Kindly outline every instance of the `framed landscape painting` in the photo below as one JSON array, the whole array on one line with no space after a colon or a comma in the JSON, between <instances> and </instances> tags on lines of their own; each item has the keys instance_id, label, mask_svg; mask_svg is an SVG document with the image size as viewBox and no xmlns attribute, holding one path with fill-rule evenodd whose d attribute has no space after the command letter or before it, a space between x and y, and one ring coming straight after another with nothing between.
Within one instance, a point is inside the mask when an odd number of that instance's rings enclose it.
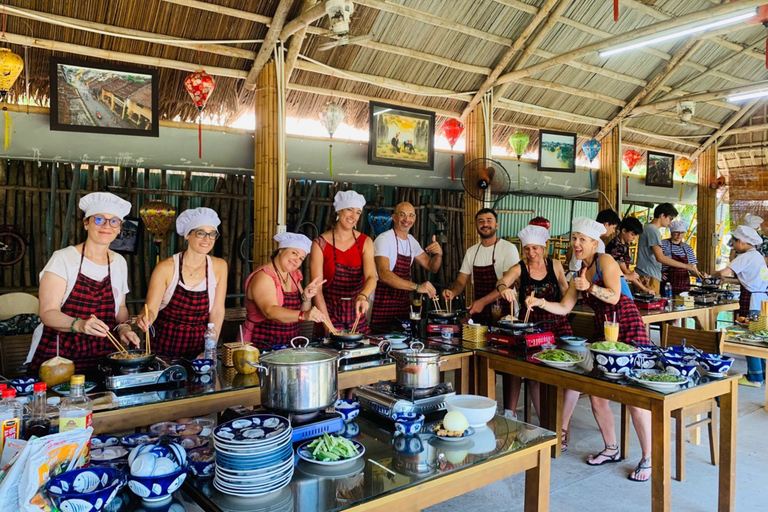
<instances>
[{"instance_id":1,"label":"framed landscape painting","mask_svg":"<svg viewBox=\"0 0 768 512\"><path fill-rule=\"evenodd\" d=\"M371 102L369 116L369 131L368 164L375 165L384 165L429 170L433 170L434 164L434 146L435 114L431 112Z\"/></svg>"},{"instance_id":2,"label":"framed landscape painting","mask_svg":"<svg viewBox=\"0 0 768 512\"><path fill-rule=\"evenodd\" d=\"M538 163L538 171L551 172L576 172L575 161L577 133L572 133L540 130L540 143Z\"/></svg>"},{"instance_id":3,"label":"framed landscape painting","mask_svg":"<svg viewBox=\"0 0 768 512\"><path fill-rule=\"evenodd\" d=\"M669 154L661 153L653 151L647 151L646 181L645 182L647 186L651 186L672 188L674 184L674 179L673 175L674 167L674 154Z\"/></svg>"},{"instance_id":4,"label":"framed landscape painting","mask_svg":"<svg viewBox=\"0 0 768 512\"><path fill-rule=\"evenodd\" d=\"M158 137L158 70L119 65L96 63L56 57L50 60L50 129L55 130Z\"/></svg>"}]
</instances>

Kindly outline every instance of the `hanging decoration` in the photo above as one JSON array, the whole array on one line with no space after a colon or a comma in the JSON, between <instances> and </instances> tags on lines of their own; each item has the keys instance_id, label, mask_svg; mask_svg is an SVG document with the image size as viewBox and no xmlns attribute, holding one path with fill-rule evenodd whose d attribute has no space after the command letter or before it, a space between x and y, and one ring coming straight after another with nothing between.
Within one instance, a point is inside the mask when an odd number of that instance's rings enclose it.
<instances>
[{"instance_id":1,"label":"hanging decoration","mask_svg":"<svg viewBox=\"0 0 768 512\"><path fill-rule=\"evenodd\" d=\"M720 176L710 181L709 189L719 190L724 187L726 186L726 181L724 177Z\"/></svg>"},{"instance_id":2,"label":"hanging decoration","mask_svg":"<svg viewBox=\"0 0 768 512\"><path fill-rule=\"evenodd\" d=\"M631 172L637 164L641 159L642 156L640 152L634 149L629 149L624 152L622 157L624 162L627 166ZM627 175L625 183L625 193L628 198L629 195L629 178Z\"/></svg>"},{"instance_id":3,"label":"hanging decoration","mask_svg":"<svg viewBox=\"0 0 768 512\"><path fill-rule=\"evenodd\" d=\"M521 190L521 158L527 147L530 141L530 136L524 132L516 131L508 139L509 144L515 153L518 160L518 190Z\"/></svg>"},{"instance_id":4,"label":"hanging decoration","mask_svg":"<svg viewBox=\"0 0 768 512\"><path fill-rule=\"evenodd\" d=\"M451 150L453 150L453 148L463 132L464 126L458 119L450 118L443 125L443 131L445 136L449 143ZM451 181L455 181L454 166L454 156L452 153L451 158Z\"/></svg>"},{"instance_id":5,"label":"hanging decoration","mask_svg":"<svg viewBox=\"0 0 768 512\"><path fill-rule=\"evenodd\" d=\"M153 200L143 204L139 210L140 216L147 230L153 237L157 250L157 264L160 259L160 246L169 230L173 227L176 215L176 210L174 206L166 202L159 200Z\"/></svg>"},{"instance_id":6,"label":"hanging decoration","mask_svg":"<svg viewBox=\"0 0 768 512\"><path fill-rule=\"evenodd\" d=\"M590 163L596 158L599 153L601 149L601 143L597 140L593 138L585 142L582 146L582 148Z\"/></svg>"},{"instance_id":7,"label":"hanging decoration","mask_svg":"<svg viewBox=\"0 0 768 512\"><path fill-rule=\"evenodd\" d=\"M8 111L4 109L4 150L7 151L11 143L11 140L13 128L13 121Z\"/></svg>"},{"instance_id":8,"label":"hanging decoration","mask_svg":"<svg viewBox=\"0 0 768 512\"><path fill-rule=\"evenodd\" d=\"M619 19L619 0L614 0L613 3L613 8L614 22L617 22Z\"/></svg>"},{"instance_id":9,"label":"hanging decoration","mask_svg":"<svg viewBox=\"0 0 768 512\"><path fill-rule=\"evenodd\" d=\"M333 101L329 101L321 108L318 114L321 122L328 132L331 139L343 119L345 115L344 109ZM330 177L333 178L332 140L329 146L329 169Z\"/></svg>"},{"instance_id":10,"label":"hanging decoration","mask_svg":"<svg viewBox=\"0 0 768 512\"><path fill-rule=\"evenodd\" d=\"M368 220L376 236L377 236L389 229L392 223L392 212L383 208L377 208L368 213Z\"/></svg>"},{"instance_id":11,"label":"hanging decoration","mask_svg":"<svg viewBox=\"0 0 768 512\"><path fill-rule=\"evenodd\" d=\"M198 130L199 158L202 159L202 129L201 127L202 113L205 106L215 88L215 81L213 77L208 74L202 69L193 73L186 77L184 84L185 88L191 97L194 103L197 107L199 111L198 118Z\"/></svg>"},{"instance_id":12,"label":"hanging decoration","mask_svg":"<svg viewBox=\"0 0 768 512\"><path fill-rule=\"evenodd\" d=\"M24 67L24 62L21 57L7 48L0 48L0 101L4 101L9 91L19 76Z\"/></svg>"},{"instance_id":13,"label":"hanging decoration","mask_svg":"<svg viewBox=\"0 0 768 512\"><path fill-rule=\"evenodd\" d=\"M684 178L691 168L692 164L692 161L686 157L681 157L675 161L674 167L681 177ZM679 201L682 202L683 194L685 183L681 180L680 184L680 188Z\"/></svg>"},{"instance_id":14,"label":"hanging decoration","mask_svg":"<svg viewBox=\"0 0 768 512\"><path fill-rule=\"evenodd\" d=\"M546 228L548 231L551 227L551 222L546 218L542 216L537 216L530 220L528 224L531 225L540 226Z\"/></svg>"}]
</instances>

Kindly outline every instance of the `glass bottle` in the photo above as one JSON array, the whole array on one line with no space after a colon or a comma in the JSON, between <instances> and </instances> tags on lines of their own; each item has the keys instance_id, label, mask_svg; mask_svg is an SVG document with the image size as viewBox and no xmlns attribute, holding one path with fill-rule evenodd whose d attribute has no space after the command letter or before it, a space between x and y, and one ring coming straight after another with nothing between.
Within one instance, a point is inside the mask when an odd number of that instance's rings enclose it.
<instances>
[{"instance_id":1,"label":"glass bottle","mask_svg":"<svg viewBox=\"0 0 768 512\"><path fill-rule=\"evenodd\" d=\"M24 428L24 438L27 440L34 436L38 437L44 437L50 433L51 423L47 416L47 403L46 384L43 382L34 383L34 393L32 398L30 418L25 421Z\"/></svg>"},{"instance_id":2,"label":"glass bottle","mask_svg":"<svg viewBox=\"0 0 768 512\"><path fill-rule=\"evenodd\" d=\"M86 428L92 426L92 418L93 408L92 401L85 395L85 380L84 375L73 375L71 379L69 396L62 401L60 406L59 423L59 431L64 432L72 430L76 428Z\"/></svg>"}]
</instances>

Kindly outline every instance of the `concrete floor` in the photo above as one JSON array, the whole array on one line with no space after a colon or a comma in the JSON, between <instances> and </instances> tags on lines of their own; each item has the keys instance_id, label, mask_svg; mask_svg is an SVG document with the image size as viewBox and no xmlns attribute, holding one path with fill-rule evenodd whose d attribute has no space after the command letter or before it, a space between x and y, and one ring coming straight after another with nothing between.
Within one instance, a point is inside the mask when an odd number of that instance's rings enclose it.
<instances>
[{"instance_id":1,"label":"concrete floor","mask_svg":"<svg viewBox=\"0 0 768 512\"><path fill-rule=\"evenodd\" d=\"M630 459L594 468L584 463L588 455L600 451L603 443L586 397L581 397L571 424L571 440L567 452L560 458L552 461L550 507L551 512L601 511L645 512L650 510L650 484L629 481L627 477L641 458L638 439L632 431ZM763 408L765 389L739 386L737 435L738 447L736 463L736 512L764 511L768 509L768 443L762 436L768 432L768 413ZM686 480L682 482L672 481L672 511L677 512L699 512L716 510L717 498L718 468L710 464L708 439L703 435L701 445L687 444L686 469ZM455 498L425 510L429 512L465 512L469 510L502 511L523 511L524 475L517 475ZM738 355L732 371L746 373L746 361ZM618 405L614 409L618 429Z\"/></svg>"}]
</instances>

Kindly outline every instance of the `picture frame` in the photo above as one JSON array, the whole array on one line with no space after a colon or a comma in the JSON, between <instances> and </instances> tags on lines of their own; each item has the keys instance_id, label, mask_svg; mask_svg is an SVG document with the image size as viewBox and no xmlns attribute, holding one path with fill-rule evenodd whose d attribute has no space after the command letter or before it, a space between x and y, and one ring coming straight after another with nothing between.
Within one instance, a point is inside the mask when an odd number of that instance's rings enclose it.
<instances>
[{"instance_id":1,"label":"picture frame","mask_svg":"<svg viewBox=\"0 0 768 512\"><path fill-rule=\"evenodd\" d=\"M81 60L53 56L50 61L50 130L156 137L160 136L158 119L159 77L157 69L135 67L115 64L93 63Z\"/></svg>"},{"instance_id":2,"label":"picture frame","mask_svg":"<svg viewBox=\"0 0 768 512\"><path fill-rule=\"evenodd\" d=\"M673 188L674 184L674 155L649 150L647 153L647 160L645 182L646 186L662 187L667 188Z\"/></svg>"},{"instance_id":3,"label":"picture frame","mask_svg":"<svg viewBox=\"0 0 768 512\"><path fill-rule=\"evenodd\" d=\"M110 244L109 248L118 253L125 255L134 255L138 254L139 241L143 233L143 224L140 218L131 216L126 216L123 220L120 232L115 240Z\"/></svg>"},{"instance_id":4,"label":"picture frame","mask_svg":"<svg viewBox=\"0 0 768 512\"><path fill-rule=\"evenodd\" d=\"M434 170L434 153L435 113L370 101L369 114L369 129L368 164L428 170Z\"/></svg>"},{"instance_id":5,"label":"picture frame","mask_svg":"<svg viewBox=\"0 0 768 512\"><path fill-rule=\"evenodd\" d=\"M575 162L576 152L577 134L575 133L544 130L539 130L539 141L538 172L559 172L576 173L576 168Z\"/></svg>"}]
</instances>

